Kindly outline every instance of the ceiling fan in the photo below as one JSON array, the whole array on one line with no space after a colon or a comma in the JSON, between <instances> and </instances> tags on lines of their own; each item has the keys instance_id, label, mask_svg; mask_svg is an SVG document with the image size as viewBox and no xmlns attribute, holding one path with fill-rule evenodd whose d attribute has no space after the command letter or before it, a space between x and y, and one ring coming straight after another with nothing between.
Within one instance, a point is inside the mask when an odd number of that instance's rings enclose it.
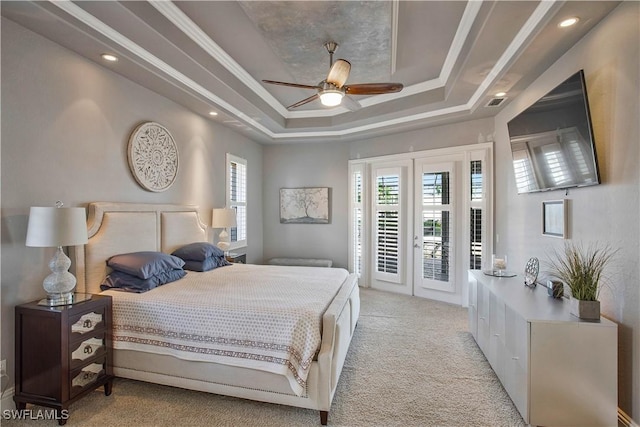
<instances>
[{"instance_id":1,"label":"ceiling fan","mask_svg":"<svg viewBox=\"0 0 640 427\"><path fill-rule=\"evenodd\" d=\"M360 108L360 104L356 101L345 95L373 95L397 92L403 90L403 84L399 83L383 83L345 84L350 72L351 64L347 61L343 59L338 59L333 63L333 55L338 48L338 44L334 42L327 42L324 45L330 56L330 69L326 79L322 81L315 86L269 80L261 80L265 83L300 88L317 90L316 94L295 103L287 107L287 109L292 109L313 101L319 97L323 105L330 107L340 105L344 99L347 107L352 110Z\"/></svg>"}]
</instances>

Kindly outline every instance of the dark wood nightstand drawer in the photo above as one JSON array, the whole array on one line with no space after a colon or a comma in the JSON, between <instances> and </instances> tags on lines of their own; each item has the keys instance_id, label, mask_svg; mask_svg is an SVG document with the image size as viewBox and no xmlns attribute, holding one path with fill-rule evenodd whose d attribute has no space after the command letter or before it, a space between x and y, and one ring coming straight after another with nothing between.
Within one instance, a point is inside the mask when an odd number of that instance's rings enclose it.
<instances>
[{"instance_id":1,"label":"dark wood nightstand drawer","mask_svg":"<svg viewBox=\"0 0 640 427\"><path fill-rule=\"evenodd\" d=\"M96 387L99 379L105 376L106 372L106 359L104 356L103 358L78 369L72 371L69 378L70 398L73 398L86 389L92 389Z\"/></svg>"},{"instance_id":2,"label":"dark wood nightstand drawer","mask_svg":"<svg viewBox=\"0 0 640 427\"><path fill-rule=\"evenodd\" d=\"M82 341L76 342L70 346L71 362L71 369L74 369L86 363L90 360L98 358L106 354L106 343L105 334L103 333L97 335L87 337Z\"/></svg>"},{"instance_id":3,"label":"dark wood nightstand drawer","mask_svg":"<svg viewBox=\"0 0 640 427\"><path fill-rule=\"evenodd\" d=\"M105 316L105 307L100 307L100 308L76 315L70 317L69 321L71 330L70 330L72 338L75 339L82 335L104 328Z\"/></svg>"}]
</instances>

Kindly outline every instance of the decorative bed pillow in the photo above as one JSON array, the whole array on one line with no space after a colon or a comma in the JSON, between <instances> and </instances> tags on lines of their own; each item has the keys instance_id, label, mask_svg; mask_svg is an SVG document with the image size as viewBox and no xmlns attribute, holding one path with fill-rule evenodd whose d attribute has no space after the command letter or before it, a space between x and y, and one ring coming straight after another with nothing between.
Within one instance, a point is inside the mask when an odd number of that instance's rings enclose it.
<instances>
[{"instance_id":1,"label":"decorative bed pillow","mask_svg":"<svg viewBox=\"0 0 640 427\"><path fill-rule=\"evenodd\" d=\"M218 256L216 257L209 257L202 261L187 260L185 263L184 269L194 271L202 272L212 270L218 267L226 266L231 264L222 256Z\"/></svg>"},{"instance_id":2,"label":"decorative bed pillow","mask_svg":"<svg viewBox=\"0 0 640 427\"><path fill-rule=\"evenodd\" d=\"M142 279L134 275L115 270L105 278L105 280L100 286L101 290L117 289L130 292L141 293L148 291L157 287L180 279L187 274L182 268L164 271L157 274L146 279Z\"/></svg>"},{"instance_id":3,"label":"decorative bed pillow","mask_svg":"<svg viewBox=\"0 0 640 427\"><path fill-rule=\"evenodd\" d=\"M116 255L107 260L107 265L113 269L122 272L135 276L141 279L147 279L160 273L170 271L176 269L183 269L184 261L178 257L158 252L145 251Z\"/></svg>"},{"instance_id":4,"label":"decorative bed pillow","mask_svg":"<svg viewBox=\"0 0 640 427\"><path fill-rule=\"evenodd\" d=\"M175 251L171 254L186 261L190 260L193 261L203 261L211 257L223 257L224 253L221 249L208 242L196 242L183 246Z\"/></svg>"}]
</instances>

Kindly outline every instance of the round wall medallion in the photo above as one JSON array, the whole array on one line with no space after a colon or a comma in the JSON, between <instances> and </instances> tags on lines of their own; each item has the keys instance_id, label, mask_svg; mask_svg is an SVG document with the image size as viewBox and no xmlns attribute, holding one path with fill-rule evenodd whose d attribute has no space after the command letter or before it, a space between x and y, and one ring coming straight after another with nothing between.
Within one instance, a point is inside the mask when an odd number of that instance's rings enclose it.
<instances>
[{"instance_id":1,"label":"round wall medallion","mask_svg":"<svg viewBox=\"0 0 640 427\"><path fill-rule=\"evenodd\" d=\"M169 188L175 180L178 170L178 154L177 147L172 136L166 128L156 122L147 122L138 126L131 135L128 146L128 160L131 171L137 182L145 189L155 192L160 192Z\"/></svg>"}]
</instances>

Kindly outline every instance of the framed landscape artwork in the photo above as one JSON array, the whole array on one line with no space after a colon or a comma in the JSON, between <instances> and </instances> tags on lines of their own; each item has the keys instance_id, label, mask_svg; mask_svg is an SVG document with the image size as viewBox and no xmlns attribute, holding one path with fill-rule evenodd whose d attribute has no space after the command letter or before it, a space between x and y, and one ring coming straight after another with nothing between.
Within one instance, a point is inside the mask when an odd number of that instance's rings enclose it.
<instances>
[{"instance_id":1,"label":"framed landscape artwork","mask_svg":"<svg viewBox=\"0 0 640 427\"><path fill-rule=\"evenodd\" d=\"M305 188L284 188L280 189L280 222L284 224L328 224L330 221L330 189L327 187L307 187Z\"/></svg>"}]
</instances>

